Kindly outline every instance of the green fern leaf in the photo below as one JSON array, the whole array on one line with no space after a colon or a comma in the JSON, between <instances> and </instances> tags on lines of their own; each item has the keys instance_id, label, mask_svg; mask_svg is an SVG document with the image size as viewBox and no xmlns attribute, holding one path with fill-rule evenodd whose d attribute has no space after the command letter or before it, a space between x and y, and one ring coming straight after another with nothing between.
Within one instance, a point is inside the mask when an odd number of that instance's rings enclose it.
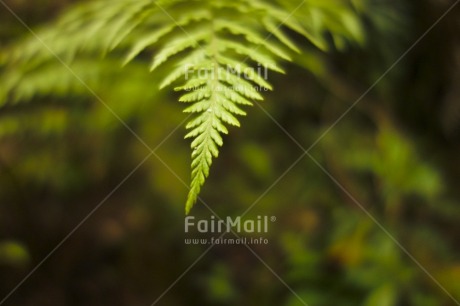
<instances>
[{"instance_id":1,"label":"green fern leaf","mask_svg":"<svg viewBox=\"0 0 460 306\"><path fill-rule=\"evenodd\" d=\"M160 86L165 87L185 77L185 82L180 86L175 86L174 90L186 92L179 98L180 102L192 104L183 111L198 115L185 126L189 131L185 137L193 139L191 144L192 152L192 175L189 193L185 209L187 215L196 202L202 186L209 174L213 159L217 157L224 141L221 135L228 133L227 125L240 127L240 122L237 116L245 116L246 112L237 105L250 106L254 100L264 100L259 89L272 90L271 86L266 79L266 69L284 73L277 60L291 60L288 50L299 51L285 34L278 30L273 35L278 38L278 43L272 40L267 40L267 25L247 18L243 23L252 25L247 27L241 26L241 20L235 20L227 10L236 10L235 14L245 10L260 14L260 7L255 9L249 4L241 2L228 6L211 2L213 5L207 6L208 12L202 15L211 16L207 22L202 21L195 25L192 30L184 29L183 33L175 34L166 33L165 42L153 58L152 70L157 69L160 65L168 63L174 67L166 76ZM252 65L247 64L246 59L265 71L264 76ZM185 52L193 50L178 60L174 60L176 54ZM148 43L135 48L136 55ZM292 23L292 27L299 29L297 23ZM280 9L266 6L265 9ZM268 16L273 12L262 12ZM225 7L225 13L219 9Z\"/></svg>"},{"instance_id":2,"label":"green fern leaf","mask_svg":"<svg viewBox=\"0 0 460 306\"><path fill-rule=\"evenodd\" d=\"M44 78L38 77L39 73L47 73L47 67L53 67L48 73L56 73L55 55L67 63L75 62L76 56L106 55L115 48L124 54L123 65L130 63L141 54L152 53L150 69L155 70L163 66L165 76L158 87L163 88L174 84L174 90L182 93L178 101L188 104L183 111L194 115L186 126L188 132L185 137L191 140L192 153L190 189L185 208L187 214L197 201L201 189L210 172L210 168L224 141L222 135L229 133L228 126L240 126L239 116L246 116L243 108L263 99L260 91L273 90L268 79L268 70L284 74L280 61L290 61L293 53L301 51L287 33L294 32L306 38L320 49L326 49L325 39L320 35L327 30L324 26L315 26L311 20L304 21L310 12L299 8L303 15L292 14L292 6L299 6L291 1L280 1L276 4L267 0L199 0L195 1L175 0L102 0L85 3L72 9L59 20L56 25L46 28L39 33L40 41L29 39L10 50L8 56L2 59L2 68L7 65L0 90L1 104L12 96L14 101L31 99L35 94L63 93L74 90L75 82L68 73L63 77L59 74ZM92 76L83 70L84 79L91 83ZM321 18L332 18L336 16L325 12ZM312 2L305 6L322 6Z\"/></svg>"}]
</instances>

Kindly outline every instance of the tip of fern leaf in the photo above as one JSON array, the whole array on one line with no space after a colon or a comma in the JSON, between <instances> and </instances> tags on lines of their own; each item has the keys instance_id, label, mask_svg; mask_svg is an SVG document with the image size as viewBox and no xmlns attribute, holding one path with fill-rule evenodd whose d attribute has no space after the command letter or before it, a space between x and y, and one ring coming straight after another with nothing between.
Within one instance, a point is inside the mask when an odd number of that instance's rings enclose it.
<instances>
[{"instance_id":1,"label":"tip of fern leaf","mask_svg":"<svg viewBox=\"0 0 460 306\"><path fill-rule=\"evenodd\" d=\"M162 62L158 62L156 61L152 63L149 68L149 72L153 72L155 70L162 64L164 63Z\"/></svg>"},{"instance_id":2,"label":"tip of fern leaf","mask_svg":"<svg viewBox=\"0 0 460 306\"><path fill-rule=\"evenodd\" d=\"M315 46L322 51L323 51L327 52L329 48L327 44L323 39L316 37L312 34L308 32L306 32L305 35L306 38Z\"/></svg>"},{"instance_id":3,"label":"tip of fern leaf","mask_svg":"<svg viewBox=\"0 0 460 306\"><path fill-rule=\"evenodd\" d=\"M156 58L155 58L150 65L149 70L151 72L158 68L164 61L165 60L159 60Z\"/></svg>"},{"instance_id":4,"label":"tip of fern leaf","mask_svg":"<svg viewBox=\"0 0 460 306\"><path fill-rule=\"evenodd\" d=\"M126 57L128 58L125 58L121 64L121 66L122 68L126 66L127 64L131 62L133 58L132 58Z\"/></svg>"},{"instance_id":5,"label":"tip of fern leaf","mask_svg":"<svg viewBox=\"0 0 460 306\"><path fill-rule=\"evenodd\" d=\"M185 215L188 215L193 207L196 203L197 199L197 194L196 194L191 190L190 190L185 207Z\"/></svg>"},{"instance_id":6,"label":"tip of fern leaf","mask_svg":"<svg viewBox=\"0 0 460 306\"><path fill-rule=\"evenodd\" d=\"M192 207L193 206L189 206L188 204L186 204L185 211L185 215L188 215L189 214Z\"/></svg>"}]
</instances>

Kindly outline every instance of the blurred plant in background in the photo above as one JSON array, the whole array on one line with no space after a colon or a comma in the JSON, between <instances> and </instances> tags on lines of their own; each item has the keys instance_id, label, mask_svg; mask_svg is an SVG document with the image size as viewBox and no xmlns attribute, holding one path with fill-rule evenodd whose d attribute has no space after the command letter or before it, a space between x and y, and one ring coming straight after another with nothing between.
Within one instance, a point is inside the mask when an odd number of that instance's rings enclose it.
<instances>
[{"instance_id":1,"label":"blurred plant in background","mask_svg":"<svg viewBox=\"0 0 460 306\"><path fill-rule=\"evenodd\" d=\"M288 290L279 279L244 246L215 246L160 300L157 305L377 305L454 305L460 298L459 221L460 137L459 49L459 7L455 8L364 96L360 96L455 2L451 1L388 1L366 0L342 1L281 1L275 1L323 39L328 51L317 50L292 32L288 34L304 50L285 65L286 75L268 75L275 91L265 94L266 101L248 110L248 118L241 119L243 128L231 132L201 196L219 216L238 216L255 203L248 216L266 215L278 217L267 236L269 245L251 246L261 259L289 285L298 297ZM72 72L59 62L5 8L10 7L34 30L65 11L76 12L87 4L68 6L73 1L5 1L0 12L0 104L0 291L3 298L100 203L101 207L4 303L10 305L151 305L209 246L184 245L182 205L188 191L189 163L188 143L183 140L181 124L185 117L174 93L157 90L166 70L148 73L149 54L143 54L122 68L125 45L105 55L88 45L65 60ZM313 144L310 153L327 173L306 156L284 175L284 172ZM118 116L154 150L155 156L120 123ZM192 211L197 218L206 218L211 214L203 204ZM46 32L60 32L55 22L36 32L46 39ZM33 56L11 60L17 54L26 54L32 47L44 58ZM51 39L53 52L73 46ZM359 98L357 105L329 131L330 126ZM298 145L267 116L266 111L295 139Z\"/></svg>"}]
</instances>

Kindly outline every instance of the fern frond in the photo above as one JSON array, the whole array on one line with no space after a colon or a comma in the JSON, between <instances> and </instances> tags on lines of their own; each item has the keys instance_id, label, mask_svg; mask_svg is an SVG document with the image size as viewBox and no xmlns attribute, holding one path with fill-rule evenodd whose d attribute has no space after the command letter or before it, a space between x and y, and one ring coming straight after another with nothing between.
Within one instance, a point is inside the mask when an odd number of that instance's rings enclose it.
<instances>
[{"instance_id":1,"label":"fern frond","mask_svg":"<svg viewBox=\"0 0 460 306\"><path fill-rule=\"evenodd\" d=\"M34 77L34 71L41 71L51 63L56 55L67 63L72 62L77 55L104 55L115 49L124 53L123 65L127 65L137 57L151 53L150 70L163 69L165 76L160 84L160 88L175 84L174 89L183 93L178 101L188 104L184 112L193 114L194 118L185 126L188 131L185 137L192 139L192 169L190 189L185 210L187 214L197 200L201 188L209 174L212 163L224 141L222 135L229 132L228 126L240 126L239 116L246 116L243 106L251 106L255 100L263 100L261 90L272 90L268 77L268 71L285 73L279 62L290 61L294 52L299 53L300 49L288 34L294 32L304 37L320 49L327 49L323 35L327 27L310 19L314 14L306 9L298 9L298 1L238 0L198 0L194 1L178 0L100 0L82 4L63 16L58 23L39 32L40 41L32 38L12 49L5 61L8 76L4 86L0 85L0 97L4 103L12 94L22 90L23 94L14 100L29 99L35 94L60 90L44 82L34 79L35 88L26 89L26 82ZM304 6L321 6L319 16L324 19L334 15L329 7L320 1L316 4L308 2ZM70 87L63 83L71 81L64 78L55 81L68 91ZM348 17L340 16L340 21ZM330 21L331 26L338 21Z\"/></svg>"},{"instance_id":2,"label":"fern frond","mask_svg":"<svg viewBox=\"0 0 460 306\"><path fill-rule=\"evenodd\" d=\"M197 114L186 126L189 131L184 138L192 138L192 175L189 193L185 210L187 215L196 202L202 186L208 176L214 158L218 157L219 149L223 144L222 134L228 134L228 126L241 126L238 117L247 115L241 106L251 106L254 100L263 100L260 89L271 90L272 87L267 80L267 70L285 73L277 62L291 59L290 52L299 50L288 36L283 33L273 21L288 16L287 12L280 14L281 8L270 6L252 5L245 1L237 1L231 5L225 5L221 2L208 1L204 9L208 12L202 14L208 18L182 28L184 32L177 34L166 33L164 42L153 58L152 71L166 63L173 68L166 76L160 86L165 87L185 77L185 82L179 86L175 86L175 90L184 92L178 101L190 104L183 112ZM264 20L264 16L274 16L274 19L254 22L254 19L241 15L241 11L262 17L258 20ZM304 35L305 31L297 22L289 21L290 27ZM179 60L175 60L177 54L188 52L187 50L193 50ZM270 33L278 40L267 39ZM263 76L260 70L264 70Z\"/></svg>"}]
</instances>

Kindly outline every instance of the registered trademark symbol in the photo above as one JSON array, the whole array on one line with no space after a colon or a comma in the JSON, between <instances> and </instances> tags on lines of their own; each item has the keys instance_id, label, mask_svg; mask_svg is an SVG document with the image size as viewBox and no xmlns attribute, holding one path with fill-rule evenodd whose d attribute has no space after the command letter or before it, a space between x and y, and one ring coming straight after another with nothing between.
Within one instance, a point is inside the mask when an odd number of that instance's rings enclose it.
<instances>
[{"instance_id":1,"label":"registered trademark symbol","mask_svg":"<svg viewBox=\"0 0 460 306\"><path fill-rule=\"evenodd\" d=\"M275 222L276 220L276 216L271 216L270 219L271 222Z\"/></svg>"}]
</instances>

